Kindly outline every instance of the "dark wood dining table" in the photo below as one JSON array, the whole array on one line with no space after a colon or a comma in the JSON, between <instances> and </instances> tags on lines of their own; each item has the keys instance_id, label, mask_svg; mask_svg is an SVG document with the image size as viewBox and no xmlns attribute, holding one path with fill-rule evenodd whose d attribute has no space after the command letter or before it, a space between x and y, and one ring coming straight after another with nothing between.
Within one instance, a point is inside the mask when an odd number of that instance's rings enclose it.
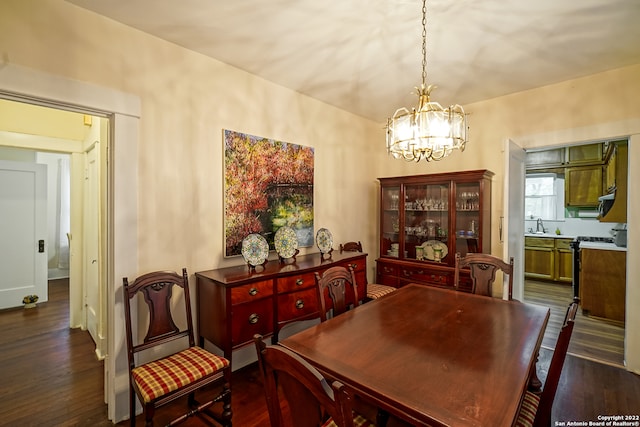
<instances>
[{"instance_id":1,"label":"dark wood dining table","mask_svg":"<svg viewBox=\"0 0 640 427\"><path fill-rule=\"evenodd\" d=\"M409 284L386 296L363 305L282 340L279 344L299 354L327 376L345 383L358 397L414 425L447 426L481 426L494 427L514 425L523 396L528 386L530 373L535 371L537 356L549 316L549 308L421 285Z\"/></svg>"}]
</instances>

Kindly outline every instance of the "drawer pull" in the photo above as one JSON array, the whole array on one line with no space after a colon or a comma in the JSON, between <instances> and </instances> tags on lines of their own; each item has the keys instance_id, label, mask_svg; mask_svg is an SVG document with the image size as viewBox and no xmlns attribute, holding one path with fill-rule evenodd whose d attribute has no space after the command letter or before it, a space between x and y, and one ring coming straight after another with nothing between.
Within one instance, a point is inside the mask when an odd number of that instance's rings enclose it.
<instances>
[{"instance_id":1,"label":"drawer pull","mask_svg":"<svg viewBox=\"0 0 640 427\"><path fill-rule=\"evenodd\" d=\"M295 305L297 309L301 309L304 308L304 301L302 299L298 299L295 304Z\"/></svg>"},{"instance_id":2,"label":"drawer pull","mask_svg":"<svg viewBox=\"0 0 640 427\"><path fill-rule=\"evenodd\" d=\"M349 265L351 266L350 267L354 269L355 270L357 269L358 265L354 263Z\"/></svg>"},{"instance_id":3,"label":"drawer pull","mask_svg":"<svg viewBox=\"0 0 640 427\"><path fill-rule=\"evenodd\" d=\"M254 296L259 293L257 288L250 288L248 293L250 294L248 295Z\"/></svg>"},{"instance_id":4,"label":"drawer pull","mask_svg":"<svg viewBox=\"0 0 640 427\"><path fill-rule=\"evenodd\" d=\"M296 285L299 286L303 285L304 281L303 279L297 279L296 281Z\"/></svg>"},{"instance_id":5,"label":"drawer pull","mask_svg":"<svg viewBox=\"0 0 640 427\"><path fill-rule=\"evenodd\" d=\"M259 320L259 315L255 313L254 313L250 315L248 320L250 324L256 324Z\"/></svg>"}]
</instances>

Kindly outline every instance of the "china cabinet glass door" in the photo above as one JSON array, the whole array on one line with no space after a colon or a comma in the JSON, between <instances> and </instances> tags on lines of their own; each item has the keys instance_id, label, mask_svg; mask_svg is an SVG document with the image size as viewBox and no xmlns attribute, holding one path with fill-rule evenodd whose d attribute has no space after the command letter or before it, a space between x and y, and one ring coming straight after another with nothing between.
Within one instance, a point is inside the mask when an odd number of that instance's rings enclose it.
<instances>
[{"instance_id":1,"label":"china cabinet glass door","mask_svg":"<svg viewBox=\"0 0 640 427\"><path fill-rule=\"evenodd\" d=\"M449 192L450 186L449 182L429 184L414 184L405 186L404 215L404 258L440 262L444 260L449 252L447 244L449 229Z\"/></svg>"},{"instance_id":2,"label":"china cabinet glass door","mask_svg":"<svg viewBox=\"0 0 640 427\"><path fill-rule=\"evenodd\" d=\"M456 210L456 223L454 229L456 234L455 245L455 250L463 256L469 253L473 253L482 252L482 248L479 247L479 243L481 227L481 220L480 216L481 208L480 186L479 182L474 182L470 183L457 183L455 192Z\"/></svg>"},{"instance_id":3,"label":"china cabinet glass door","mask_svg":"<svg viewBox=\"0 0 640 427\"><path fill-rule=\"evenodd\" d=\"M381 255L386 256L399 257L400 245L400 237L399 233L400 221L400 186L382 187L382 218Z\"/></svg>"}]
</instances>

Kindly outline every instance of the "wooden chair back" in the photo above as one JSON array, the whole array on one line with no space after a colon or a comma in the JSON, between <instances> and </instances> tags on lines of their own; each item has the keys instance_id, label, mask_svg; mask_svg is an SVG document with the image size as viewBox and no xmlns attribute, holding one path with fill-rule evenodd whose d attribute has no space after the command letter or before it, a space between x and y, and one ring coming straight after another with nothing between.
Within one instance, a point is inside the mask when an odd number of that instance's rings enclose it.
<instances>
[{"instance_id":1,"label":"wooden chair back","mask_svg":"<svg viewBox=\"0 0 640 427\"><path fill-rule=\"evenodd\" d=\"M495 280L496 272L500 270L507 275L508 281L508 300L512 300L513 284L513 257L511 257L508 264L499 258L489 254L479 253L470 253L463 257L456 253L455 258L455 262L454 285L456 289L460 289L460 274L462 269L469 269L472 286L471 293L488 296L492 296L492 286Z\"/></svg>"},{"instance_id":2,"label":"wooden chair back","mask_svg":"<svg viewBox=\"0 0 640 427\"><path fill-rule=\"evenodd\" d=\"M356 307L362 298L359 294L353 267L346 268L342 266L336 266L325 270L323 274L315 273L316 286L320 308L320 313L321 321L327 320L328 313L332 308L334 316L341 314L348 310L351 306Z\"/></svg>"},{"instance_id":3,"label":"wooden chair back","mask_svg":"<svg viewBox=\"0 0 640 427\"><path fill-rule=\"evenodd\" d=\"M187 339L190 347L195 345L191 313L191 307L189 303L189 288L186 268L182 270L182 276L170 271L163 271L148 273L137 278L130 285L127 278L123 279L125 294L125 317L129 363L133 366L135 354L139 352L183 337ZM142 340L133 340L131 309L131 300L140 293L143 297L149 312L149 323L146 334ZM182 289L184 299L180 302L186 313L186 328L180 330L173 319L171 308L171 300L174 286Z\"/></svg>"},{"instance_id":4,"label":"wooden chair back","mask_svg":"<svg viewBox=\"0 0 640 427\"><path fill-rule=\"evenodd\" d=\"M360 241L356 242L351 241L353 242L347 242L343 244L340 244L339 248L341 253L346 251L349 252L363 252L363 248L361 243Z\"/></svg>"},{"instance_id":5,"label":"wooden chair back","mask_svg":"<svg viewBox=\"0 0 640 427\"><path fill-rule=\"evenodd\" d=\"M338 427L353 427L352 404L352 398L342 384L335 380L330 386L326 379L313 367L299 356L283 347L276 345L266 346L261 335L255 335L254 339L258 356L259 367L263 377L266 400L271 426L276 427L315 427L323 425L330 416Z\"/></svg>"},{"instance_id":6,"label":"wooden chair back","mask_svg":"<svg viewBox=\"0 0 640 427\"><path fill-rule=\"evenodd\" d=\"M551 414L553 402L556 394L572 333L578 308L579 299L575 298L573 302L568 306L564 320L563 325L559 334L544 384L534 422L534 426L547 426L551 425Z\"/></svg>"}]
</instances>

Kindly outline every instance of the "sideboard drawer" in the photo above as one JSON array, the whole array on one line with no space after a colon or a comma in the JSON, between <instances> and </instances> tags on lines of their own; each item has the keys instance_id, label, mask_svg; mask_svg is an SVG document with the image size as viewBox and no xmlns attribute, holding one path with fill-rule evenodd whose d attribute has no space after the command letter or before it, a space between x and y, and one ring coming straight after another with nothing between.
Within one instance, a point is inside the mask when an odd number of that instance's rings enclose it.
<instances>
[{"instance_id":1,"label":"sideboard drawer","mask_svg":"<svg viewBox=\"0 0 640 427\"><path fill-rule=\"evenodd\" d=\"M317 316L319 317L317 291L314 285L314 287L304 290L278 295L278 322L281 323L287 322L301 318L307 318Z\"/></svg>"},{"instance_id":2,"label":"sideboard drawer","mask_svg":"<svg viewBox=\"0 0 640 427\"><path fill-rule=\"evenodd\" d=\"M277 287L278 293L282 293L300 290L310 287L315 286L315 277L313 273L304 274L279 278L277 280Z\"/></svg>"},{"instance_id":3,"label":"sideboard drawer","mask_svg":"<svg viewBox=\"0 0 640 427\"><path fill-rule=\"evenodd\" d=\"M265 280L244 285L232 288L231 291L231 304L234 305L256 300L273 295L273 280Z\"/></svg>"},{"instance_id":4,"label":"sideboard drawer","mask_svg":"<svg viewBox=\"0 0 640 427\"><path fill-rule=\"evenodd\" d=\"M358 259L354 260L350 260L349 262L340 263L340 265L344 266L346 268L352 267L357 275L362 272L366 273L366 259Z\"/></svg>"},{"instance_id":5,"label":"sideboard drawer","mask_svg":"<svg viewBox=\"0 0 640 427\"><path fill-rule=\"evenodd\" d=\"M272 333L274 320L273 313L273 298L268 298L233 306L231 310L231 314L233 318L232 327L232 346L235 347L252 340L255 334L267 335Z\"/></svg>"}]
</instances>

